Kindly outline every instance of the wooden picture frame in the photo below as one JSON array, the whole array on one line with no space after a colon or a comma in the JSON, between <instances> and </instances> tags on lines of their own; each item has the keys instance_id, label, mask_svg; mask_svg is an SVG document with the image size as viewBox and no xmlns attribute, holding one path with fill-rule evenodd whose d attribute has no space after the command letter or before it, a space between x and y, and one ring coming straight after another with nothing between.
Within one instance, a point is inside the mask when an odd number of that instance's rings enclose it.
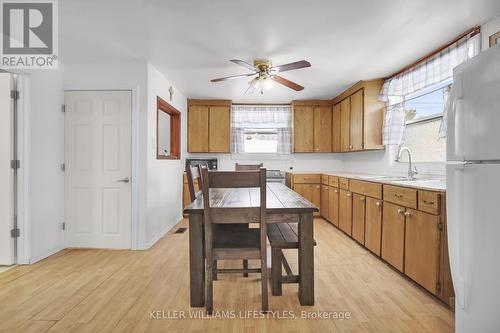
<instances>
[{"instance_id":1,"label":"wooden picture frame","mask_svg":"<svg viewBox=\"0 0 500 333\"><path fill-rule=\"evenodd\" d=\"M157 108L156 131L156 156L158 160L180 160L180 117L181 113L176 109L164 100L161 97L157 96ZM159 120L160 112L164 112L170 116L170 155L164 155L159 153Z\"/></svg>"},{"instance_id":2,"label":"wooden picture frame","mask_svg":"<svg viewBox=\"0 0 500 333\"><path fill-rule=\"evenodd\" d=\"M500 31L497 32L489 37L489 47L491 47L497 44L500 44Z\"/></svg>"}]
</instances>

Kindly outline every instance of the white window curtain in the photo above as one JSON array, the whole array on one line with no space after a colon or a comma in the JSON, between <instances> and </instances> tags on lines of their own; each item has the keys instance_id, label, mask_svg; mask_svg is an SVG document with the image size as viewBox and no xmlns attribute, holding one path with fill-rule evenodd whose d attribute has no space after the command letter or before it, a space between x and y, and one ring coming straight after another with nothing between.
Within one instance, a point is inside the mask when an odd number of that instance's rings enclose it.
<instances>
[{"instance_id":1,"label":"white window curtain","mask_svg":"<svg viewBox=\"0 0 500 333\"><path fill-rule=\"evenodd\" d=\"M379 96L379 100L386 102L388 106L384 117L383 140L383 144L400 144L404 136L404 113L401 106L399 107L393 103L402 103L406 95L413 94L423 89L450 79L453 75L453 69L457 66L478 54L480 50L480 33L472 37L468 36L461 39L432 57L400 74L386 80ZM440 130L439 136L445 135ZM403 121L401 121L401 113L403 113ZM445 126L441 126L445 132Z\"/></svg>"},{"instance_id":2,"label":"white window curtain","mask_svg":"<svg viewBox=\"0 0 500 333\"><path fill-rule=\"evenodd\" d=\"M290 154L291 148L291 105L232 105L232 153L244 153L244 128L262 129L277 128L277 152L280 154Z\"/></svg>"}]
</instances>

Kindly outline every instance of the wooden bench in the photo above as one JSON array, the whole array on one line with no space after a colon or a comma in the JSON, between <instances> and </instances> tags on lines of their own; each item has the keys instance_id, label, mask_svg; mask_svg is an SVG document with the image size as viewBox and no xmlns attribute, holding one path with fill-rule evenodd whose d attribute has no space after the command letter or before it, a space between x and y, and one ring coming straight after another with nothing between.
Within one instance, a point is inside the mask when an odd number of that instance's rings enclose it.
<instances>
[{"instance_id":1,"label":"wooden bench","mask_svg":"<svg viewBox=\"0 0 500 333\"><path fill-rule=\"evenodd\" d=\"M300 275L293 275L291 268L283 253L283 249L299 249L298 230L298 223L277 223L275 224L268 224L267 231L268 238L271 246L271 259L272 263L271 270L271 277L272 295L277 296L282 296L282 283L299 283ZM282 267L286 270L286 275L282 275ZM314 241L314 246L316 246L316 241Z\"/></svg>"}]
</instances>

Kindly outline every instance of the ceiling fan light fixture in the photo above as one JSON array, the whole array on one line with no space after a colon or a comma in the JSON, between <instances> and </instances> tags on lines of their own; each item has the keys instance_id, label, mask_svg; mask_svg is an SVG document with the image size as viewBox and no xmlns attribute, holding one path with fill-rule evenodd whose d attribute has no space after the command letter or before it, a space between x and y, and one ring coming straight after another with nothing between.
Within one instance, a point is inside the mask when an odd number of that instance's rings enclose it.
<instances>
[{"instance_id":1,"label":"ceiling fan light fixture","mask_svg":"<svg viewBox=\"0 0 500 333\"><path fill-rule=\"evenodd\" d=\"M273 88L275 86L275 82L273 81L271 77L265 78L267 79L262 80L262 86L263 86L265 90L269 90Z\"/></svg>"}]
</instances>

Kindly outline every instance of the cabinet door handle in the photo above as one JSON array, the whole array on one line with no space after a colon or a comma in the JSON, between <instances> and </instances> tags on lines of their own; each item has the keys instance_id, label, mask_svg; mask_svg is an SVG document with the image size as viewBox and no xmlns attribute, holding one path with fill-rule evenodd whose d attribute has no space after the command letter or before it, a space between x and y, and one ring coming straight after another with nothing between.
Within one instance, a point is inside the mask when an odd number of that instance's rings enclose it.
<instances>
[{"instance_id":1,"label":"cabinet door handle","mask_svg":"<svg viewBox=\"0 0 500 333\"><path fill-rule=\"evenodd\" d=\"M403 195L399 194L394 194L395 197L401 199L403 198Z\"/></svg>"},{"instance_id":2,"label":"cabinet door handle","mask_svg":"<svg viewBox=\"0 0 500 333\"><path fill-rule=\"evenodd\" d=\"M316 188L320 188L319 184L318 186L317 184Z\"/></svg>"},{"instance_id":3,"label":"cabinet door handle","mask_svg":"<svg viewBox=\"0 0 500 333\"><path fill-rule=\"evenodd\" d=\"M336 189L333 191L336 193L338 193L338 190Z\"/></svg>"},{"instance_id":4,"label":"cabinet door handle","mask_svg":"<svg viewBox=\"0 0 500 333\"><path fill-rule=\"evenodd\" d=\"M375 204L377 207L381 207L381 203L377 201Z\"/></svg>"},{"instance_id":5,"label":"cabinet door handle","mask_svg":"<svg viewBox=\"0 0 500 333\"><path fill-rule=\"evenodd\" d=\"M347 198L348 197L351 197L351 193L346 193Z\"/></svg>"},{"instance_id":6,"label":"cabinet door handle","mask_svg":"<svg viewBox=\"0 0 500 333\"><path fill-rule=\"evenodd\" d=\"M365 201L365 199L366 198L362 197L361 196L360 201Z\"/></svg>"},{"instance_id":7,"label":"cabinet door handle","mask_svg":"<svg viewBox=\"0 0 500 333\"><path fill-rule=\"evenodd\" d=\"M424 199L423 198L423 202L426 204L430 205L434 205L434 202L432 201L428 201Z\"/></svg>"},{"instance_id":8,"label":"cabinet door handle","mask_svg":"<svg viewBox=\"0 0 500 333\"><path fill-rule=\"evenodd\" d=\"M403 214L404 212L404 210L403 209L399 209L397 210L398 214Z\"/></svg>"},{"instance_id":9,"label":"cabinet door handle","mask_svg":"<svg viewBox=\"0 0 500 333\"><path fill-rule=\"evenodd\" d=\"M410 217L411 215L412 214L408 211L407 211L403 214L407 217Z\"/></svg>"}]
</instances>

